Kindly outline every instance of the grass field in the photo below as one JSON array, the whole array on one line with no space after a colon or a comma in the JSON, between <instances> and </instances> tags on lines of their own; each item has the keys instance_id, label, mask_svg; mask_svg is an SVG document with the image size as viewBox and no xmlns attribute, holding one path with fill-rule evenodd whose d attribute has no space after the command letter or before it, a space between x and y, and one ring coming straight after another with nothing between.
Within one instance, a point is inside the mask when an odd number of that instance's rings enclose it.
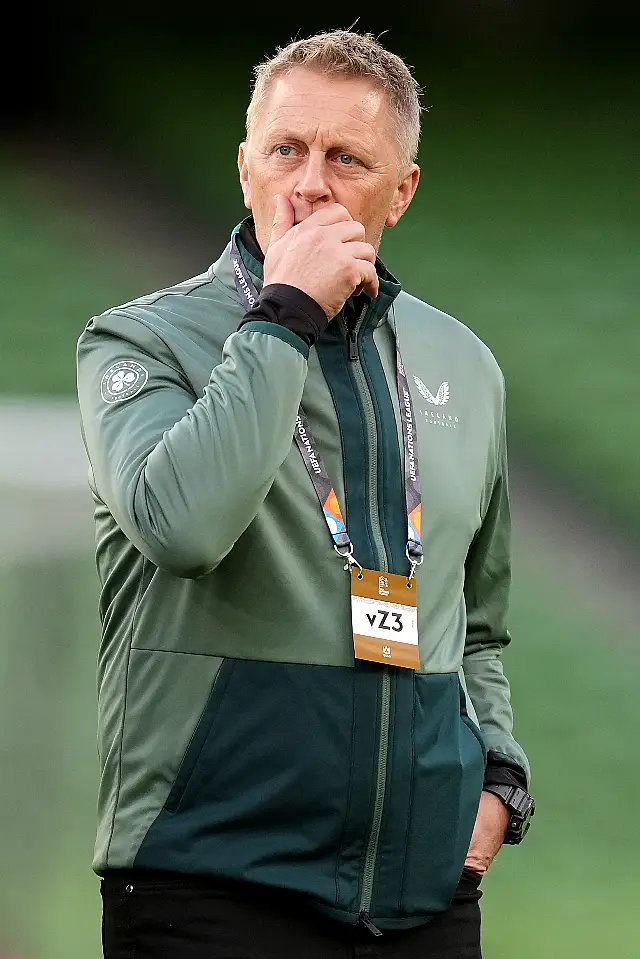
<instances>
[{"instance_id":1,"label":"grass field","mask_svg":"<svg viewBox=\"0 0 640 959\"><path fill-rule=\"evenodd\" d=\"M614 616L601 623L583 620L576 609L580 597L566 596L552 574L541 575L537 556L520 556L511 619L514 641L505 658L517 709L517 732L531 755L538 809L530 835L520 848L505 848L485 883L485 950L487 959L557 959L561 957L638 959L640 939L638 911L640 839L633 814L640 781L637 759L637 730L640 719L637 680L640 653L623 651ZM4 875L13 881L0 883L0 928L15 930L15 946L26 959L97 959L98 910L97 887L90 871L96 769L93 692L98 631L95 612L95 581L90 554L75 559L0 570L0 674L4 691L0 703L0 758L13 775L4 780L3 818L0 834Z\"/></svg>"}]
</instances>

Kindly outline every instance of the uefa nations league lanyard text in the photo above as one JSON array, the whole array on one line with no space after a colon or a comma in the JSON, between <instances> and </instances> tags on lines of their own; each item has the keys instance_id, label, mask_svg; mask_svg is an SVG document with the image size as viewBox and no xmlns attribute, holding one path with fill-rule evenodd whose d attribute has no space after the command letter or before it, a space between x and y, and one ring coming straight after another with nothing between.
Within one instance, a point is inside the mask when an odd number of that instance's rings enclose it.
<instances>
[{"instance_id":1,"label":"uefa nations league lanyard text","mask_svg":"<svg viewBox=\"0 0 640 959\"><path fill-rule=\"evenodd\" d=\"M397 387L399 399L404 443L404 467L405 493L408 523L406 554L410 564L410 572L405 584L410 585L416 569L424 561L421 540L421 493L414 411L405 371L396 337L397 371ZM319 500L336 552L347 561L345 569L357 567L357 575L361 579L363 570L354 555L353 545L347 532L341 509L322 458L317 450L305 415L300 408L295 425L294 436ZM230 255L234 279L241 302L250 310L260 296L243 261L237 242L238 226L232 233Z\"/></svg>"}]
</instances>

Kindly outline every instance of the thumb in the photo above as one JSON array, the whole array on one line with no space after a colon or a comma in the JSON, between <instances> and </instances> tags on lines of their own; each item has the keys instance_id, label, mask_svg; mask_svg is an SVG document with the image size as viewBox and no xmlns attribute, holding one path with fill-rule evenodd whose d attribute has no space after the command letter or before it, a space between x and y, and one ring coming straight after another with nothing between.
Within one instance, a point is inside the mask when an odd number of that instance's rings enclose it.
<instances>
[{"instance_id":1,"label":"thumb","mask_svg":"<svg viewBox=\"0 0 640 959\"><path fill-rule=\"evenodd\" d=\"M295 214L293 206L288 197L280 194L275 196L276 204L274 218L270 238L270 244L276 242L280 239L293 227L295 220Z\"/></svg>"}]
</instances>

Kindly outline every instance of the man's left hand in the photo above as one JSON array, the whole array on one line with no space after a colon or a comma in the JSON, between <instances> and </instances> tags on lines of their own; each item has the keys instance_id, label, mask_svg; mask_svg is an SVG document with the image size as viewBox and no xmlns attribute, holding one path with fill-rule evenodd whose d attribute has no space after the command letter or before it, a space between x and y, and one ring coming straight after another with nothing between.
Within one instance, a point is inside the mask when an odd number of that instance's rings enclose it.
<instances>
[{"instance_id":1,"label":"man's left hand","mask_svg":"<svg viewBox=\"0 0 640 959\"><path fill-rule=\"evenodd\" d=\"M469 849L465 863L465 867L481 875L485 874L503 843L509 823L510 815L508 810L499 798L491 793L483 791L481 795L480 803Z\"/></svg>"}]
</instances>

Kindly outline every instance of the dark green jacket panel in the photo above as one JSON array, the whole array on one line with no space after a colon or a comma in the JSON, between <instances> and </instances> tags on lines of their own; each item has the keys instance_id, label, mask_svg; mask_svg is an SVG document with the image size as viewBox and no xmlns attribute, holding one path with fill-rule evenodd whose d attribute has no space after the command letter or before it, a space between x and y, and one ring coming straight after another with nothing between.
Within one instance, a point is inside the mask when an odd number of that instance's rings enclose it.
<instances>
[{"instance_id":1,"label":"dark green jacket panel","mask_svg":"<svg viewBox=\"0 0 640 959\"><path fill-rule=\"evenodd\" d=\"M135 860L135 866L226 876L305 892L318 901L335 905L339 896L355 901L358 880L338 890L337 865L346 854L356 874L368 820L371 785L374 776L376 673L372 668L338 668L226 659L164 807L147 834Z\"/></svg>"},{"instance_id":2,"label":"dark green jacket panel","mask_svg":"<svg viewBox=\"0 0 640 959\"><path fill-rule=\"evenodd\" d=\"M427 918L447 908L460 878L461 868L468 850L482 786L486 755L480 731L468 717L457 674L427 675L398 669L393 707L385 804L379 842L371 914L399 919ZM401 809L408 809L408 816L398 814Z\"/></svg>"},{"instance_id":3,"label":"dark green jacket panel","mask_svg":"<svg viewBox=\"0 0 640 959\"><path fill-rule=\"evenodd\" d=\"M361 349L363 370L372 398L378 431L378 467L377 484L380 492L378 510L381 531L390 571L402 575L409 574L409 563L405 551L407 543L407 516L405 496L403 455L404 443L400 441L396 431L398 400L395 376L386 377L384 363L384 346L395 360L395 343L376 342L374 330L370 334L362 338ZM381 326L388 329L388 323Z\"/></svg>"},{"instance_id":4,"label":"dark green jacket panel","mask_svg":"<svg viewBox=\"0 0 640 959\"><path fill-rule=\"evenodd\" d=\"M387 560L379 554L374 541L370 520L369 499L371 495L369 476L371 450L369 446L365 414L356 388L347 354L346 340L337 328L331 328L323 338L317 348L324 378L328 383L339 427L345 491L344 516L358 562L367 568L377 568Z\"/></svg>"},{"instance_id":5,"label":"dark green jacket panel","mask_svg":"<svg viewBox=\"0 0 640 959\"><path fill-rule=\"evenodd\" d=\"M137 867L214 875L303 892L324 909L346 921L355 922L359 916L362 866L372 818L377 751L379 667L365 662L348 669L236 660L225 660L163 808L146 835L133 864ZM424 676L398 670L390 769L371 916L383 928L398 928L408 920L425 920L446 908L457 883L471 834L482 783L485 759L479 731L464 717L458 675Z\"/></svg>"}]
</instances>

